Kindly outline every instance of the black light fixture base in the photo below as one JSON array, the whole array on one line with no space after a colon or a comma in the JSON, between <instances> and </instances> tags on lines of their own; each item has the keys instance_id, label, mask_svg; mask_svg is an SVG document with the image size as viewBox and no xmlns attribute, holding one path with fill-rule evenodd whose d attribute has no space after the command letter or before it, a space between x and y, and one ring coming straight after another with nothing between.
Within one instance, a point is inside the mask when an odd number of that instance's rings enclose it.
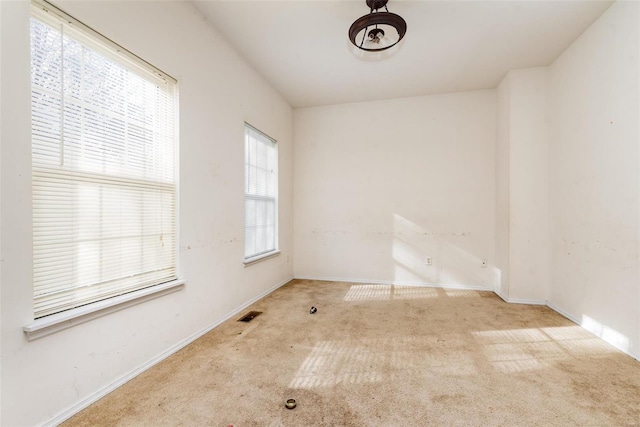
<instances>
[{"instance_id":1,"label":"black light fixture base","mask_svg":"<svg viewBox=\"0 0 640 427\"><path fill-rule=\"evenodd\" d=\"M388 0L366 0L366 3L368 7L372 10L378 10L386 6Z\"/></svg>"}]
</instances>

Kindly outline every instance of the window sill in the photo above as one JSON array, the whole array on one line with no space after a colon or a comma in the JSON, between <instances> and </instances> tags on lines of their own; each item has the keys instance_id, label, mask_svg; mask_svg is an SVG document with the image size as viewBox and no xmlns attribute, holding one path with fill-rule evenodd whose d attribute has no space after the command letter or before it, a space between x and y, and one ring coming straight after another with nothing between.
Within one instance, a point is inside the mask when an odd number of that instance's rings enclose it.
<instances>
[{"instance_id":1,"label":"window sill","mask_svg":"<svg viewBox=\"0 0 640 427\"><path fill-rule=\"evenodd\" d=\"M247 259L245 259L244 263L244 267L246 267L261 261L277 256L280 254L280 250L277 250L251 258Z\"/></svg>"},{"instance_id":2,"label":"window sill","mask_svg":"<svg viewBox=\"0 0 640 427\"><path fill-rule=\"evenodd\" d=\"M169 282L119 296L55 314L38 319L23 328L28 340L32 341L86 322L123 309L179 290L184 287L185 280L175 280Z\"/></svg>"}]
</instances>

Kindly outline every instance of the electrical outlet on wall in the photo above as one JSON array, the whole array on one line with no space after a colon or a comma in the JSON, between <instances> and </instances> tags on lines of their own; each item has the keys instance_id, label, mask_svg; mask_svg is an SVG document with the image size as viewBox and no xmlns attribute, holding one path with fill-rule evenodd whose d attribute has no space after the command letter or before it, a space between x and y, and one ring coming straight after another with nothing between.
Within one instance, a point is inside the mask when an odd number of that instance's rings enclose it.
<instances>
[{"instance_id":1,"label":"electrical outlet on wall","mask_svg":"<svg viewBox=\"0 0 640 427\"><path fill-rule=\"evenodd\" d=\"M487 260L483 259L482 261L481 259L481 268L487 268Z\"/></svg>"},{"instance_id":2,"label":"electrical outlet on wall","mask_svg":"<svg viewBox=\"0 0 640 427\"><path fill-rule=\"evenodd\" d=\"M425 259L425 264L428 265L432 265L432 260L431 256L426 256Z\"/></svg>"}]
</instances>

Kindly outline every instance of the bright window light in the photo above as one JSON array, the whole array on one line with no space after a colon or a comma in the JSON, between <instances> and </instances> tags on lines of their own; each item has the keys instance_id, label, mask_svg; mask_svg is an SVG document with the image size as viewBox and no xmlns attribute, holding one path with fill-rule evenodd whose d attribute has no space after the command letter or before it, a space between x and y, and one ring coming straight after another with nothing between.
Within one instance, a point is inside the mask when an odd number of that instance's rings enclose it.
<instances>
[{"instance_id":1,"label":"bright window light","mask_svg":"<svg viewBox=\"0 0 640 427\"><path fill-rule=\"evenodd\" d=\"M32 8L31 31L32 149L33 205L34 318L39 318L176 279L176 81L47 4L33 3Z\"/></svg>"},{"instance_id":2,"label":"bright window light","mask_svg":"<svg viewBox=\"0 0 640 427\"><path fill-rule=\"evenodd\" d=\"M244 162L245 184L244 194L245 200L245 261L246 261L267 255L278 250L278 231L277 210L278 200L277 147L276 141L245 123L245 158Z\"/></svg>"}]
</instances>

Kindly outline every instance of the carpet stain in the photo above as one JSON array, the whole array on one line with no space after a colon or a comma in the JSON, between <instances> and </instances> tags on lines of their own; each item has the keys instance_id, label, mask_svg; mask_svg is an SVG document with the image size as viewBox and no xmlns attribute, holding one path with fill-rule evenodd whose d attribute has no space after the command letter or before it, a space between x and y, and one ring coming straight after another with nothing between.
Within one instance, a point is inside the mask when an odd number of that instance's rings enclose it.
<instances>
[{"instance_id":1,"label":"carpet stain","mask_svg":"<svg viewBox=\"0 0 640 427\"><path fill-rule=\"evenodd\" d=\"M470 400L468 396L461 394L456 394L450 395L446 394L434 395L431 400L435 403L457 404L456 405L468 403Z\"/></svg>"}]
</instances>

